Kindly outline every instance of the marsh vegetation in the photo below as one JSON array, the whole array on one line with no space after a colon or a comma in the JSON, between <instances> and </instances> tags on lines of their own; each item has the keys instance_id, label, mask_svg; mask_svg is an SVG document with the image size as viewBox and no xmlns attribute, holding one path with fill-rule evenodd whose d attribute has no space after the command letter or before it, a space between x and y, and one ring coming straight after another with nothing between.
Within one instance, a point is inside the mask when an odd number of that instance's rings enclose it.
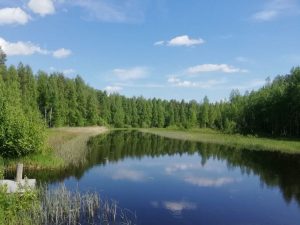
<instances>
[{"instance_id":1,"label":"marsh vegetation","mask_svg":"<svg viewBox=\"0 0 300 225\"><path fill-rule=\"evenodd\" d=\"M103 225L116 224L133 225L136 218L134 214L128 210L124 209L121 209L116 201L101 199L98 192L79 192L79 190L71 191L67 189L63 184L58 187L53 189L49 189L45 186L40 186L36 191L28 190L23 193L19 193L8 195L6 194L5 187L1 187L0 194L0 198L1 202L0 207L0 224L13 225L58 225L62 224L69 225L75 225L79 224L86 225Z\"/></svg>"}]
</instances>

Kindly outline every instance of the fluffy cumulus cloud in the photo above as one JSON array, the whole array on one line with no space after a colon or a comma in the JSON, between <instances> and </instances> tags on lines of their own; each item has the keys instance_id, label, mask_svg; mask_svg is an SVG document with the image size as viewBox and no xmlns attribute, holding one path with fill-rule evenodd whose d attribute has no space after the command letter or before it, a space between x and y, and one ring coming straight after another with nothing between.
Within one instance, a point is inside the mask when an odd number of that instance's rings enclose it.
<instances>
[{"instance_id":1,"label":"fluffy cumulus cloud","mask_svg":"<svg viewBox=\"0 0 300 225\"><path fill-rule=\"evenodd\" d=\"M65 58L71 55L72 53L72 51L68 49L62 48L61 49L55 50L53 53L53 57L61 59L59 58Z\"/></svg>"},{"instance_id":2,"label":"fluffy cumulus cloud","mask_svg":"<svg viewBox=\"0 0 300 225\"><path fill-rule=\"evenodd\" d=\"M0 9L0 25L17 24L25 25L30 19L30 16L20 8L18 7L16 8L4 8Z\"/></svg>"},{"instance_id":3,"label":"fluffy cumulus cloud","mask_svg":"<svg viewBox=\"0 0 300 225\"><path fill-rule=\"evenodd\" d=\"M271 21L281 16L287 15L298 14L299 14L299 6L297 0L270 0L265 5L263 9L257 12L252 15L252 19L256 21Z\"/></svg>"},{"instance_id":4,"label":"fluffy cumulus cloud","mask_svg":"<svg viewBox=\"0 0 300 225\"><path fill-rule=\"evenodd\" d=\"M24 42L20 41L16 42L10 42L0 37L0 45L5 53L8 55L30 55L38 53L39 54L47 54L50 53L46 50L33 43L29 42Z\"/></svg>"},{"instance_id":5,"label":"fluffy cumulus cloud","mask_svg":"<svg viewBox=\"0 0 300 225\"><path fill-rule=\"evenodd\" d=\"M233 66L225 64L201 64L203 65L199 65L188 68L187 71L190 74L197 74L209 72L216 72L229 73L246 72L248 71L243 69L237 68Z\"/></svg>"},{"instance_id":6,"label":"fluffy cumulus cloud","mask_svg":"<svg viewBox=\"0 0 300 225\"><path fill-rule=\"evenodd\" d=\"M188 47L192 46L199 45L203 44L205 42L204 40L200 38L196 39L191 38L187 35L181 35L183 36L179 36L175 37L168 41L158 41L154 43L155 46L159 46L163 45L170 46L184 46Z\"/></svg>"},{"instance_id":7,"label":"fluffy cumulus cloud","mask_svg":"<svg viewBox=\"0 0 300 225\"><path fill-rule=\"evenodd\" d=\"M123 90L123 88L119 86L107 86L103 89L109 94L111 94L118 93Z\"/></svg>"},{"instance_id":8,"label":"fluffy cumulus cloud","mask_svg":"<svg viewBox=\"0 0 300 225\"><path fill-rule=\"evenodd\" d=\"M33 12L42 16L50 15L55 13L55 9L54 4L52 0L31 0L28 2L28 6Z\"/></svg>"},{"instance_id":9,"label":"fluffy cumulus cloud","mask_svg":"<svg viewBox=\"0 0 300 225\"><path fill-rule=\"evenodd\" d=\"M4 52L9 56L14 56L21 55L26 56L35 54L50 55L52 54L54 58L64 58L70 55L72 51L63 48L58 50L52 51L42 48L38 45L34 43L28 41L28 42L21 41L13 42L8 41L1 37L0 38L0 45Z\"/></svg>"},{"instance_id":10,"label":"fluffy cumulus cloud","mask_svg":"<svg viewBox=\"0 0 300 225\"><path fill-rule=\"evenodd\" d=\"M225 79L216 80L214 79L209 80L205 81L194 81L182 80L179 78L175 76L173 76L168 79L168 83L173 86L177 87L190 88L201 88L206 89L211 88L218 85L225 83Z\"/></svg>"},{"instance_id":11,"label":"fluffy cumulus cloud","mask_svg":"<svg viewBox=\"0 0 300 225\"><path fill-rule=\"evenodd\" d=\"M113 70L113 73L118 79L123 80L134 80L141 79L147 76L148 71L147 68L143 67L135 67L126 69L122 68L118 68Z\"/></svg>"}]
</instances>

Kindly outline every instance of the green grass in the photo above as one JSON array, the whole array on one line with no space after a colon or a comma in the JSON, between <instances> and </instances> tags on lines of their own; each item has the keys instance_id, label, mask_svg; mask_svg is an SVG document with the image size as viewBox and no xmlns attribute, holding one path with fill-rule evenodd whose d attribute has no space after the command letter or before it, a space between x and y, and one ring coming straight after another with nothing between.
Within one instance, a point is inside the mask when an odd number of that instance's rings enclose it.
<instances>
[{"instance_id":1,"label":"green grass","mask_svg":"<svg viewBox=\"0 0 300 225\"><path fill-rule=\"evenodd\" d=\"M23 163L26 168L35 169L56 169L79 163L84 159L84 155L87 149L87 145L86 144L89 138L107 131L107 129L102 127L81 127L77 128L69 127L63 128L52 128L47 130L47 143L45 143L45 150L41 153L34 154L23 157L17 159L5 160L6 169L15 169L15 165L18 163Z\"/></svg>"},{"instance_id":2,"label":"green grass","mask_svg":"<svg viewBox=\"0 0 300 225\"><path fill-rule=\"evenodd\" d=\"M15 159L5 160L5 164L7 169L15 169L15 165L18 163L22 163L24 164L26 168L35 169L53 169L61 167L64 165L64 161L60 158L55 155L51 150L47 150L46 152L29 155L21 158Z\"/></svg>"},{"instance_id":3,"label":"green grass","mask_svg":"<svg viewBox=\"0 0 300 225\"><path fill-rule=\"evenodd\" d=\"M187 130L177 129L155 128L151 128L147 129L137 129L140 131L154 134L170 138L183 140L196 141L208 143L220 144L233 147L242 148L253 150L259 150L278 151L288 153L300 153L300 140L277 139L273 138L268 138L249 136L245 136L237 134L227 134L217 131L210 129L193 129Z\"/></svg>"}]
</instances>

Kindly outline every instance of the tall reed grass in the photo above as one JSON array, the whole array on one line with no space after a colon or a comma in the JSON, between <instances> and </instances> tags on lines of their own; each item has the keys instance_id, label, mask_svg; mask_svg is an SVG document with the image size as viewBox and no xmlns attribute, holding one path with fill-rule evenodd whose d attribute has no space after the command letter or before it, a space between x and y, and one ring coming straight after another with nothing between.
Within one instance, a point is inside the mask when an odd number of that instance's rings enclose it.
<instances>
[{"instance_id":1,"label":"tall reed grass","mask_svg":"<svg viewBox=\"0 0 300 225\"><path fill-rule=\"evenodd\" d=\"M135 224L136 218L135 214L123 209L119 207L116 201L108 200L102 200L98 193L89 192L83 193L76 191L69 191L63 184L57 188L53 189L49 189L45 187L40 187L36 192L29 191L22 194L13 194L5 201L9 204L15 204L15 208L9 210L6 208L2 209L2 213L0 213L4 218L0 219L0 224L11 225L122 225L131 225ZM22 204L26 207L19 207L19 205L16 201L22 201Z\"/></svg>"}]
</instances>

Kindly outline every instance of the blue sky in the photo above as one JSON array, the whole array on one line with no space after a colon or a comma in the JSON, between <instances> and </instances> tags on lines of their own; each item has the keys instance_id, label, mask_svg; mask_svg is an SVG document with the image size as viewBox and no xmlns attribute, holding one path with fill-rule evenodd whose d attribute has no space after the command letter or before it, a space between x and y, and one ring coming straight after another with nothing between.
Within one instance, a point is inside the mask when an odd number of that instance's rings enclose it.
<instances>
[{"instance_id":1,"label":"blue sky","mask_svg":"<svg viewBox=\"0 0 300 225\"><path fill-rule=\"evenodd\" d=\"M216 1L188 0L184 1L164 0L0 0L0 44L8 56L8 64L16 64L21 61L32 66L35 72L40 69L49 72L63 72L69 77L75 77L77 73L90 85L99 89L131 96L158 97L166 99L202 100L205 95L212 101L228 98L231 89L238 89L243 93L247 90L257 89L264 84L266 78L288 73L292 67L300 65L300 0L236 0Z\"/></svg>"}]
</instances>

